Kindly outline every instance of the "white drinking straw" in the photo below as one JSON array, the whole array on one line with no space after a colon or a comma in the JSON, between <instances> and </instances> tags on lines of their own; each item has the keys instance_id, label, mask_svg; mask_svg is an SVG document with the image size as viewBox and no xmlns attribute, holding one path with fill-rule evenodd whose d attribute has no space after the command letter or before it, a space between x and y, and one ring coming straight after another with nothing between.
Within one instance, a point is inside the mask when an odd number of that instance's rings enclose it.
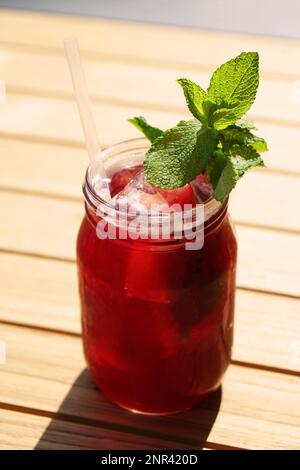
<instances>
[{"instance_id":1,"label":"white drinking straw","mask_svg":"<svg viewBox=\"0 0 300 470\"><path fill-rule=\"evenodd\" d=\"M99 141L94 119L93 119L90 100L88 92L79 50L78 42L76 38L65 38L64 43L65 51L68 62L74 90L76 98L82 126L84 132L85 140L90 162L91 174L96 180L101 179L102 183L101 192L102 196L110 199L110 195L108 185L108 179L104 168Z\"/></svg>"}]
</instances>

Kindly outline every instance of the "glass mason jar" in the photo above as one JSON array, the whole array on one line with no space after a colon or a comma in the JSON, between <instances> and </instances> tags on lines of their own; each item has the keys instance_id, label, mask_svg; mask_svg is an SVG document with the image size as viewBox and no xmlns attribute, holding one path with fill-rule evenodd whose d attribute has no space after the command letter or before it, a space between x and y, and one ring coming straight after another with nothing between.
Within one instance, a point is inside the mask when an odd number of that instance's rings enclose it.
<instances>
[{"instance_id":1,"label":"glass mason jar","mask_svg":"<svg viewBox=\"0 0 300 470\"><path fill-rule=\"evenodd\" d=\"M223 375L230 361L233 336L233 324L237 243L227 212L227 200L221 204L211 198L205 204L204 241L203 248L196 250L187 250L183 239L147 240L99 238L97 234L97 225L101 218L96 211L99 203L109 205L97 195L88 169L83 187L86 213L79 231L77 243L77 258L82 317L82 329L84 350L91 376L104 395L122 407L134 411L153 414L167 414L191 408L219 386ZM111 176L123 168L141 164L148 146L144 139L136 139L118 144L105 150L103 156L107 174Z\"/></svg>"}]
</instances>

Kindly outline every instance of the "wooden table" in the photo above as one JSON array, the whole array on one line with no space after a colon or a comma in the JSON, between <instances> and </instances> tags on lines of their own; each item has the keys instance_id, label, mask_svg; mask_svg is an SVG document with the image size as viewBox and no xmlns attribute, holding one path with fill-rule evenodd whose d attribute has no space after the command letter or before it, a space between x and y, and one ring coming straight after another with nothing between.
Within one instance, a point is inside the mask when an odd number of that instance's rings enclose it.
<instances>
[{"instance_id":1,"label":"wooden table","mask_svg":"<svg viewBox=\"0 0 300 470\"><path fill-rule=\"evenodd\" d=\"M300 53L300 42L262 37L236 35L135 24L0 10L0 77L7 85L7 103L0 107L0 208L0 340L6 344L8 361L0 366L0 449L19 449L173 449L199 448L220 449L300 449L300 322L299 318L300 272L299 212L300 190L299 136L300 132ZM75 238L83 213L81 185L87 161L79 119L62 46L63 38L71 35L79 37L85 69L103 146L139 135L126 119L134 115L145 115L152 123L165 128L173 125L187 114L183 97L175 79L184 75L204 85L215 66L244 50L258 50L261 56L261 83L258 97L252 113L261 134L267 138L271 151L266 157L267 169L254 169L240 182L231 199L231 212L236 224L239 246L238 282L234 355L222 387L222 396L214 396L195 409L175 416L154 418L129 414L110 403L94 388L85 368L81 344L75 257Z\"/></svg>"}]
</instances>

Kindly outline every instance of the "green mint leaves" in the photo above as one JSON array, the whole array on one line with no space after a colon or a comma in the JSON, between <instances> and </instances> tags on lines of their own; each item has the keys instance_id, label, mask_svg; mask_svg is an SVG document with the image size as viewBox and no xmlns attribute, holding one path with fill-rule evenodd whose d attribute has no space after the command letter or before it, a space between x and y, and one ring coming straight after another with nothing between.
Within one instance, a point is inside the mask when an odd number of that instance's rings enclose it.
<instances>
[{"instance_id":1,"label":"green mint leaves","mask_svg":"<svg viewBox=\"0 0 300 470\"><path fill-rule=\"evenodd\" d=\"M164 132L152 145L148 152L144 163L144 167L147 177L150 182L155 181L155 185L160 188L171 189L184 186L187 181L192 181L201 171L199 160L196 149L197 139L197 135L201 128L200 122L196 120L180 121L175 127Z\"/></svg>"},{"instance_id":2,"label":"green mint leaves","mask_svg":"<svg viewBox=\"0 0 300 470\"><path fill-rule=\"evenodd\" d=\"M264 152L268 151L267 143L264 139L254 135L249 129L243 128L236 125L233 125L219 132L219 136L222 144L222 147L225 152L230 150L231 146L235 144L240 144L240 145L244 144L252 146L257 152Z\"/></svg>"},{"instance_id":3,"label":"green mint leaves","mask_svg":"<svg viewBox=\"0 0 300 470\"><path fill-rule=\"evenodd\" d=\"M251 146L235 144L230 149L229 153L225 155L223 152L219 152L211 158L207 167L206 173L212 184L214 189L214 198L220 201L224 200L235 186L238 180L243 176L246 171L252 167L259 166L264 166L264 163L258 152Z\"/></svg>"},{"instance_id":4,"label":"green mint leaves","mask_svg":"<svg viewBox=\"0 0 300 470\"><path fill-rule=\"evenodd\" d=\"M181 187L190 182L201 172L205 173L212 184L215 198L221 201L225 199L238 181L249 168L264 165L260 153L268 150L265 140L253 134L254 126L245 116L255 99L259 81L258 68L259 60L257 52L243 53L219 67L213 74L207 91L203 90L199 85L187 79L182 78L177 81L183 89L188 107L195 119L185 121L181 121L173 128L163 131L155 127L150 126L143 117L135 117L129 121L143 132L152 144L146 155L144 165L146 176L149 182L158 187L165 189L173 189Z\"/></svg>"},{"instance_id":5,"label":"green mint leaves","mask_svg":"<svg viewBox=\"0 0 300 470\"><path fill-rule=\"evenodd\" d=\"M199 86L191 81L186 79L179 79L178 83L182 86L187 103L191 112L203 125L212 127L218 130L225 128L234 123L244 115L251 106L255 99L259 80L258 73L258 68L259 58L256 52L251 53L243 53L219 67L212 75L207 93Z\"/></svg>"},{"instance_id":6,"label":"green mint leaves","mask_svg":"<svg viewBox=\"0 0 300 470\"><path fill-rule=\"evenodd\" d=\"M148 124L145 118L141 116L137 117L135 117L128 120L132 124L146 136L150 142L154 142L163 132L162 130L156 127L154 127Z\"/></svg>"},{"instance_id":7,"label":"green mint leaves","mask_svg":"<svg viewBox=\"0 0 300 470\"><path fill-rule=\"evenodd\" d=\"M213 73L207 93L208 99L212 102L217 104L219 108L215 112L217 116L212 115L210 118L213 124L216 129L222 129L232 124L249 110L255 99L259 81L258 67L259 65L259 55L255 52L242 53L237 57L227 62L221 66ZM220 109L225 111L219 114Z\"/></svg>"},{"instance_id":8,"label":"green mint leaves","mask_svg":"<svg viewBox=\"0 0 300 470\"><path fill-rule=\"evenodd\" d=\"M215 130L201 127L201 124L197 119L186 121L180 121L177 126L164 132L161 136L156 139L149 150L144 164L147 179L158 187L166 189L172 189L184 186L186 183L191 181L204 170L208 159L212 154L217 143Z\"/></svg>"},{"instance_id":9,"label":"green mint leaves","mask_svg":"<svg viewBox=\"0 0 300 470\"><path fill-rule=\"evenodd\" d=\"M196 119L205 124L205 119L202 104L206 97L206 92L198 85L191 81L187 79L178 79L177 82L182 86L183 90L187 103L189 109Z\"/></svg>"}]
</instances>

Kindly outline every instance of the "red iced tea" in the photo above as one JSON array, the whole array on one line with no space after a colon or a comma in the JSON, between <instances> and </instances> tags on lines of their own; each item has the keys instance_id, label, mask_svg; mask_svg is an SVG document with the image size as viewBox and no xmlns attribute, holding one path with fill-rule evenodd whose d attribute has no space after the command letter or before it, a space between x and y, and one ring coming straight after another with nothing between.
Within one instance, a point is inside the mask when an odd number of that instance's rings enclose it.
<instances>
[{"instance_id":1,"label":"red iced tea","mask_svg":"<svg viewBox=\"0 0 300 470\"><path fill-rule=\"evenodd\" d=\"M190 408L219 386L223 375L229 363L232 345L236 257L236 241L227 213L227 201L221 204L209 198L206 180L200 176L198 180L202 199L207 207L214 208L205 223L203 248L199 250L186 250L184 240L166 240L98 239L95 228L99 219L95 212L97 197L87 177L84 187L86 199L86 213L79 231L77 249L84 349L91 375L103 394L122 407L141 412L159 414L176 412ZM109 161L122 154L122 160L111 165L111 189L114 194L119 193L140 169L137 162L145 152L140 140L109 148L104 155ZM189 185L182 189L163 193L164 198L173 203L195 203L194 194Z\"/></svg>"}]
</instances>

